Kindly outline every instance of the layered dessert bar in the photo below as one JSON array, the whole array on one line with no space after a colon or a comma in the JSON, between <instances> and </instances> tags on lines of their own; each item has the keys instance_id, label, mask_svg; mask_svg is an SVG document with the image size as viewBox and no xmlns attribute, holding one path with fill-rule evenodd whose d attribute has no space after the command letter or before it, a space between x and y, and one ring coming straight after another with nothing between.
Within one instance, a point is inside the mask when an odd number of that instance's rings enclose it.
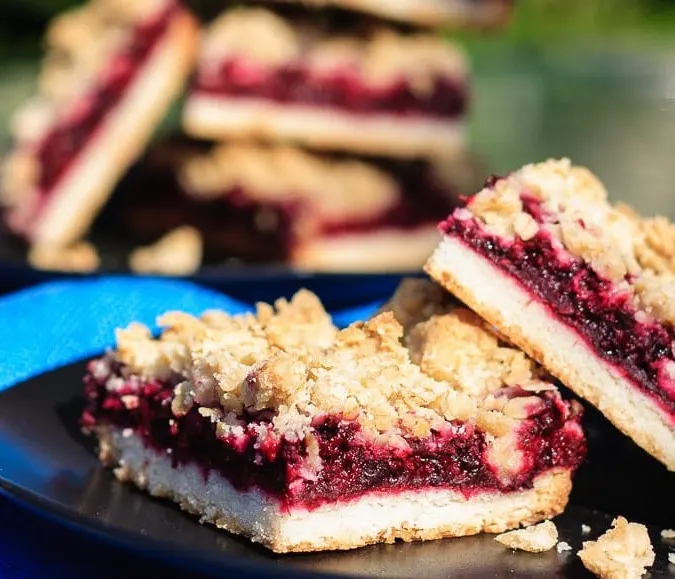
<instances>
[{"instance_id":1,"label":"layered dessert bar","mask_svg":"<svg viewBox=\"0 0 675 579\"><path fill-rule=\"evenodd\" d=\"M158 320L164 331L155 339L146 327L135 325L118 332L116 349L89 364L83 427L98 438L102 463L112 467L120 481L131 481L154 496L169 498L204 522L251 539L277 552L348 549L379 542L423 540L505 530L537 522L560 513L568 501L573 470L584 459L585 447L578 404L564 401L554 386L523 353L501 343L472 312L450 301L443 291L424 280L407 280L379 315L338 332L315 295L302 290L290 301L258 306L256 313L232 316L212 311L199 318L172 312Z\"/></svg>"},{"instance_id":2,"label":"layered dessert bar","mask_svg":"<svg viewBox=\"0 0 675 579\"><path fill-rule=\"evenodd\" d=\"M262 8L245 8L226 11L214 22L206 33L184 114L184 125L188 134L200 138L219 139L235 137L252 137L277 141L289 141L320 149L343 150L358 153L407 157L447 154L460 149L464 140L464 118L467 105L467 64L463 55L453 44L429 34L404 34L382 26L360 30L342 27L335 31L314 21L292 20Z\"/></svg>"},{"instance_id":3,"label":"layered dessert bar","mask_svg":"<svg viewBox=\"0 0 675 579\"><path fill-rule=\"evenodd\" d=\"M604 186L585 168L572 166L568 160L554 160L527 166L503 178L492 178L481 192L472 197L439 226L445 237L425 267L430 275L540 363L571 389L597 407L611 422L671 470L675 470L675 227L664 218L643 219L626 206L609 204Z\"/></svg>"},{"instance_id":4,"label":"layered dessert bar","mask_svg":"<svg viewBox=\"0 0 675 579\"><path fill-rule=\"evenodd\" d=\"M368 160L351 157L311 153L300 149L240 142L220 145L204 150L197 144L192 147L178 145L172 150L150 158L112 209L128 230L154 238L186 223L196 227L203 235L206 261L215 264L231 257L249 263L286 264L301 270L322 271L411 271L420 269L440 239L436 223L455 206L453 175L461 171L452 169L452 163L438 163Z\"/></svg>"},{"instance_id":5,"label":"layered dessert bar","mask_svg":"<svg viewBox=\"0 0 675 579\"><path fill-rule=\"evenodd\" d=\"M502 24L510 12L512 0L397 0L393 1L379 0L274 0L278 2L301 3L314 7L320 7L331 6L360 12L419 26L464 28L469 27L489 27Z\"/></svg>"},{"instance_id":6,"label":"layered dessert bar","mask_svg":"<svg viewBox=\"0 0 675 579\"><path fill-rule=\"evenodd\" d=\"M154 129L181 88L193 63L198 41L198 24L176 0L153 0L141 2L118 0L92 0L86 5L59 16L51 25L47 33L48 50L39 79L39 94L15 113L13 120L14 147L4 167L1 188L9 228L34 244L68 245L85 233L119 178L142 150Z\"/></svg>"}]
</instances>

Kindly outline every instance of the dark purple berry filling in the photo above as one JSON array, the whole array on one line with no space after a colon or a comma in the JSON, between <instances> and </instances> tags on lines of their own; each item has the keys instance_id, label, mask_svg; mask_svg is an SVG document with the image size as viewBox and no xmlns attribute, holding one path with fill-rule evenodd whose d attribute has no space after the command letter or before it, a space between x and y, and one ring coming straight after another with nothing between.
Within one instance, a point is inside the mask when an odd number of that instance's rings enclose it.
<instances>
[{"instance_id":1,"label":"dark purple berry filling","mask_svg":"<svg viewBox=\"0 0 675 579\"><path fill-rule=\"evenodd\" d=\"M214 424L193 408L184 417L176 417L171 412L169 401L173 394L172 385L153 381L145 383L138 389L129 384L114 392L107 391L103 383L90 374L86 379L87 406L82 421L84 428L91 428L98 424L111 424L120 428L130 428L143 439L147 446L171 456L174 466L197 463L206 475L212 471L219 472L239 490L259 489L279 499L284 505L311 509L327 502L351 499L370 492L392 493L407 490L435 488L453 489L468 496L485 491L507 492L530 488L538 475L552 468L576 468L585 456L585 440L580 425L580 411L576 404L569 405L552 393L545 394L535 415L521 429L519 446L524 455L522 471L508 483L502 481L486 459L485 433L470 423L453 422L445 432L434 432L427 438L406 438L410 449L375 444L365 436L358 422L344 420L337 416L318 417L313 424L322 466L317 472L308 474L307 447L304 441L292 442L272 432L269 416L249 416L242 435L217 439ZM138 396L138 404L124 405L121 396Z\"/></svg>"},{"instance_id":2,"label":"dark purple berry filling","mask_svg":"<svg viewBox=\"0 0 675 579\"><path fill-rule=\"evenodd\" d=\"M291 63L282 67L266 70L244 61L239 57L224 62L214 70L210 69L208 73L197 74L193 88L195 93L210 96L226 96L230 98L249 98L269 100L276 103L309 105L322 108L340 109L357 114L429 115L437 117L450 118L458 117L466 111L468 99L467 88L463 81L449 78L437 78L432 89L426 94L422 95L403 80L395 81L383 88L368 87L361 79L358 72L347 69L328 75L318 75L303 64Z\"/></svg>"},{"instance_id":3,"label":"dark purple berry filling","mask_svg":"<svg viewBox=\"0 0 675 579\"><path fill-rule=\"evenodd\" d=\"M57 123L41 141L36 154L40 167L40 175L38 190L44 201L50 192L64 175L77 156L85 147L104 121L106 117L122 98L143 64L147 60L160 39L166 32L177 7L173 5L151 21L138 24L131 35L129 42L122 51L116 54L105 70L104 77L77 103L77 107Z\"/></svg>"},{"instance_id":4,"label":"dark purple berry filling","mask_svg":"<svg viewBox=\"0 0 675 579\"><path fill-rule=\"evenodd\" d=\"M673 343L675 339L675 327L667 323L652 321L638 321L629 294L617 292L613 283L602 277L581 259L561 259L560 250L553 246L550 235L541 229L533 239L525 241L517 237L510 241L488 232L474 220L457 219L452 216L439 225L442 232L457 238L515 280L530 293L536 296L554 315L581 336L598 355L611 364L642 391L653 399L675 420L675 391L661 384L663 363L673 359ZM531 198L524 198L524 209L540 223L543 218L540 204Z\"/></svg>"}]
</instances>

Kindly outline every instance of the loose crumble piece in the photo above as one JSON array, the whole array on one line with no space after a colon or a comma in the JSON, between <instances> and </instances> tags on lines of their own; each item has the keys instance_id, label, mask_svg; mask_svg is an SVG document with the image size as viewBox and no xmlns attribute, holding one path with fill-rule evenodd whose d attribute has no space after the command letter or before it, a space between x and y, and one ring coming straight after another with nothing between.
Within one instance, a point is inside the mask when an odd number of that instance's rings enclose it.
<instances>
[{"instance_id":1,"label":"loose crumble piece","mask_svg":"<svg viewBox=\"0 0 675 579\"><path fill-rule=\"evenodd\" d=\"M151 246L138 248L131 253L129 263L131 270L138 273L149 273L171 275L190 275L198 269L202 260L202 239L200 233L194 227L185 226L176 229L168 233Z\"/></svg>"},{"instance_id":2,"label":"loose crumble piece","mask_svg":"<svg viewBox=\"0 0 675 579\"><path fill-rule=\"evenodd\" d=\"M100 265L100 259L97 250L91 243L85 242L80 242L68 247L62 247L54 245L38 245L34 246L29 250L28 257L28 261L33 268L44 270L51 270L56 271L85 273L94 271L98 269Z\"/></svg>"},{"instance_id":3,"label":"loose crumble piece","mask_svg":"<svg viewBox=\"0 0 675 579\"><path fill-rule=\"evenodd\" d=\"M662 539L666 540L675 539L675 530L671 529L665 529L660 532Z\"/></svg>"},{"instance_id":4,"label":"loose crumble piece","mask_svg":"<svg viewBox=\"0 0 675 579\"><path fill-rule=\"evenodd\" d=\"M590 526L586 524L582 524L581 527L581 533L585 535L590 533L592 529L591 528Z\"/></svg>"},{"instance_id":5,"label":"loose crumble piece","mask_svg":"<svg viewBox=\"0 0 675 579\"><path fill-rule=\"evenodd\" d=\"M577 553L586 568L601 578L616 579L636 579L642 576L654 562L655 556L646 527L637 523L630 523L623 517L617 517L612 523L612 527L596 540L583 542L582 550Z\"/></svg>"},{"instance_id":6,"label":"loose crumble piece","mask_svg":"<svg viewBox=\"0 0 675 579\"><path fill-rule=\"evenodd\" d=\"M488 531L497 533L538 522L562 512L570 492L570 476L586 452L578 404L566 401L535 365L489 332L480 319L425 280L406 280L381 313L338 332L316 296L303 290L290 301L259 305L255 313L235 316L213 311L198 318L179 313L165 314L158 323L166 329L155 339L145 327L134 325L118 333L117 350L90 364L86 393L89 403L83 417L84 428L100 437L102 461L117 469L118 478L133 481L155 495L169 497L216 526L245 535L279 552L353 548L370 543L429 539ZM132 436L119 435L132 424Z\"/></svg>"},{"instance_id":7,"label":"loose crumble piece","mask_svg":"<svg viewBox=\"0 0 675 579\"><path fill-rule=\"evenodd\" d=\"M512 549L538 553L550 550L555 546L558 540L558 532L554 523L550 521L545 521L539 524L501 534L494 538L495 540Z\"/></svg>"},{"instance_id":8,"label":"loose crumble piece","mask_svg":"<svg viewBox=\"0 0 675 579\"><path fill-rule=\"evenodd\" d=\"M558 553L561 553L571 551L572 549L571 545L565 541L561 541L556 545L556 549Z\"/></svg>"},{"instance_id":9,"label":"loose crumble piece","mask_svg":"<svg viewBox=\"0 0 675 579\"><path fill-rule=\"evenodd\" d=\"M669 553L668 556L668 560L669 564L674 565L675 565L675 553Z\"/></svg>"}]
</instances>

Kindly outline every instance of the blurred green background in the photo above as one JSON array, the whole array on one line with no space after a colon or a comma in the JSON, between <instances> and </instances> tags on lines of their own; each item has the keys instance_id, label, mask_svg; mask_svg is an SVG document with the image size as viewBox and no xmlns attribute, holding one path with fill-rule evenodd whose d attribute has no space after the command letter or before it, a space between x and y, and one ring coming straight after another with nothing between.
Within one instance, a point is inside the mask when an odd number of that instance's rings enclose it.
<instances>
[{"instance_id":1,"label":"blurred green background","mask_svg":"<svg viewBox=\"0 0 675 579\"><path fill-rule=\"evenodd\" d=\"M483 32L448 32L448 36L464 44L472 59L474 80L471 125L472 149L484 160L486 172L503 173L525 163L550 157L569 156L576 162L586 164L604 180L613 197L634 203L644 213L663 213L675 218L675 7L675 0L515 0L515 12L507 30ZM70 0L0 0L0 146L7 146L6 121L11 109L31 94L40 47L40 36L48 19L58 11L75 3ZM223 0L193 0L198 2L227 3Z\"/></svg>"}]
</instances>

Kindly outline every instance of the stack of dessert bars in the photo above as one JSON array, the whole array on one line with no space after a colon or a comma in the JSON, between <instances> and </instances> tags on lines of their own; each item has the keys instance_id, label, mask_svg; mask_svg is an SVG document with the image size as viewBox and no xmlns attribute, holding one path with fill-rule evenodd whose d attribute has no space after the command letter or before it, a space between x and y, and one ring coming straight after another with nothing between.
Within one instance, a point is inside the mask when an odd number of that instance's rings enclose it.
<instances>
[{"instance_id":1,"label":"stack of dessert bars","mask_svg":"<svg viewBox=\"0 0 675 579\"><path fill-rule=\"evenodd\" d=\"M301 7L299 2L283 1L226 9L206 29L183 115L184 129L190 136L219 143L214 147L183 162L179 180L185 193L202 206L195 219L208 247L251 260L282 261L306 270L417 270L438 241L436 222L452 205L457 185L452 168L460 166L466 143L466 121L469 92L467 59L458 47L444 38L441 31L449 27L496 24L504 19L509 7L505 1L464 2L410 1L391 6L391 2L339 0L332 2L315 1ZM230 235L221 235L225 222Z\"/></svg>"},{"instance_id":2,"label":"stack of dessert bars","mask_svg":"<svg viewBox=\"0 0 675 579\"><path fill-rule=\"evenodd\" d=\"M216 264L233 258L248 263L284 263L296 269L318 271L403 271L419 269L440 238L435 224L451 210L458 190L474 190L466 144L466 124L469 89L467 58L444 34L460 28L500 26L509 14L510 0L342 0L217 2L220 13L200 23L179 0L155 0L138 4L111 0L90 0L86 5L58 17L47 30L47 50L38 84L38 95L14 114L15 148L8 157L1 185L4 220L10 230L30 243L30 263L41 268L92 269L99 264L95 247L82 243L100 212L112 215L113 233L143 246L129 254L132 270L159 273L190 273L205 260ZM183 89L187 92L181 111L182 129L177 138L150 140L153 132Z\"/></svg>"}]
</instances>

